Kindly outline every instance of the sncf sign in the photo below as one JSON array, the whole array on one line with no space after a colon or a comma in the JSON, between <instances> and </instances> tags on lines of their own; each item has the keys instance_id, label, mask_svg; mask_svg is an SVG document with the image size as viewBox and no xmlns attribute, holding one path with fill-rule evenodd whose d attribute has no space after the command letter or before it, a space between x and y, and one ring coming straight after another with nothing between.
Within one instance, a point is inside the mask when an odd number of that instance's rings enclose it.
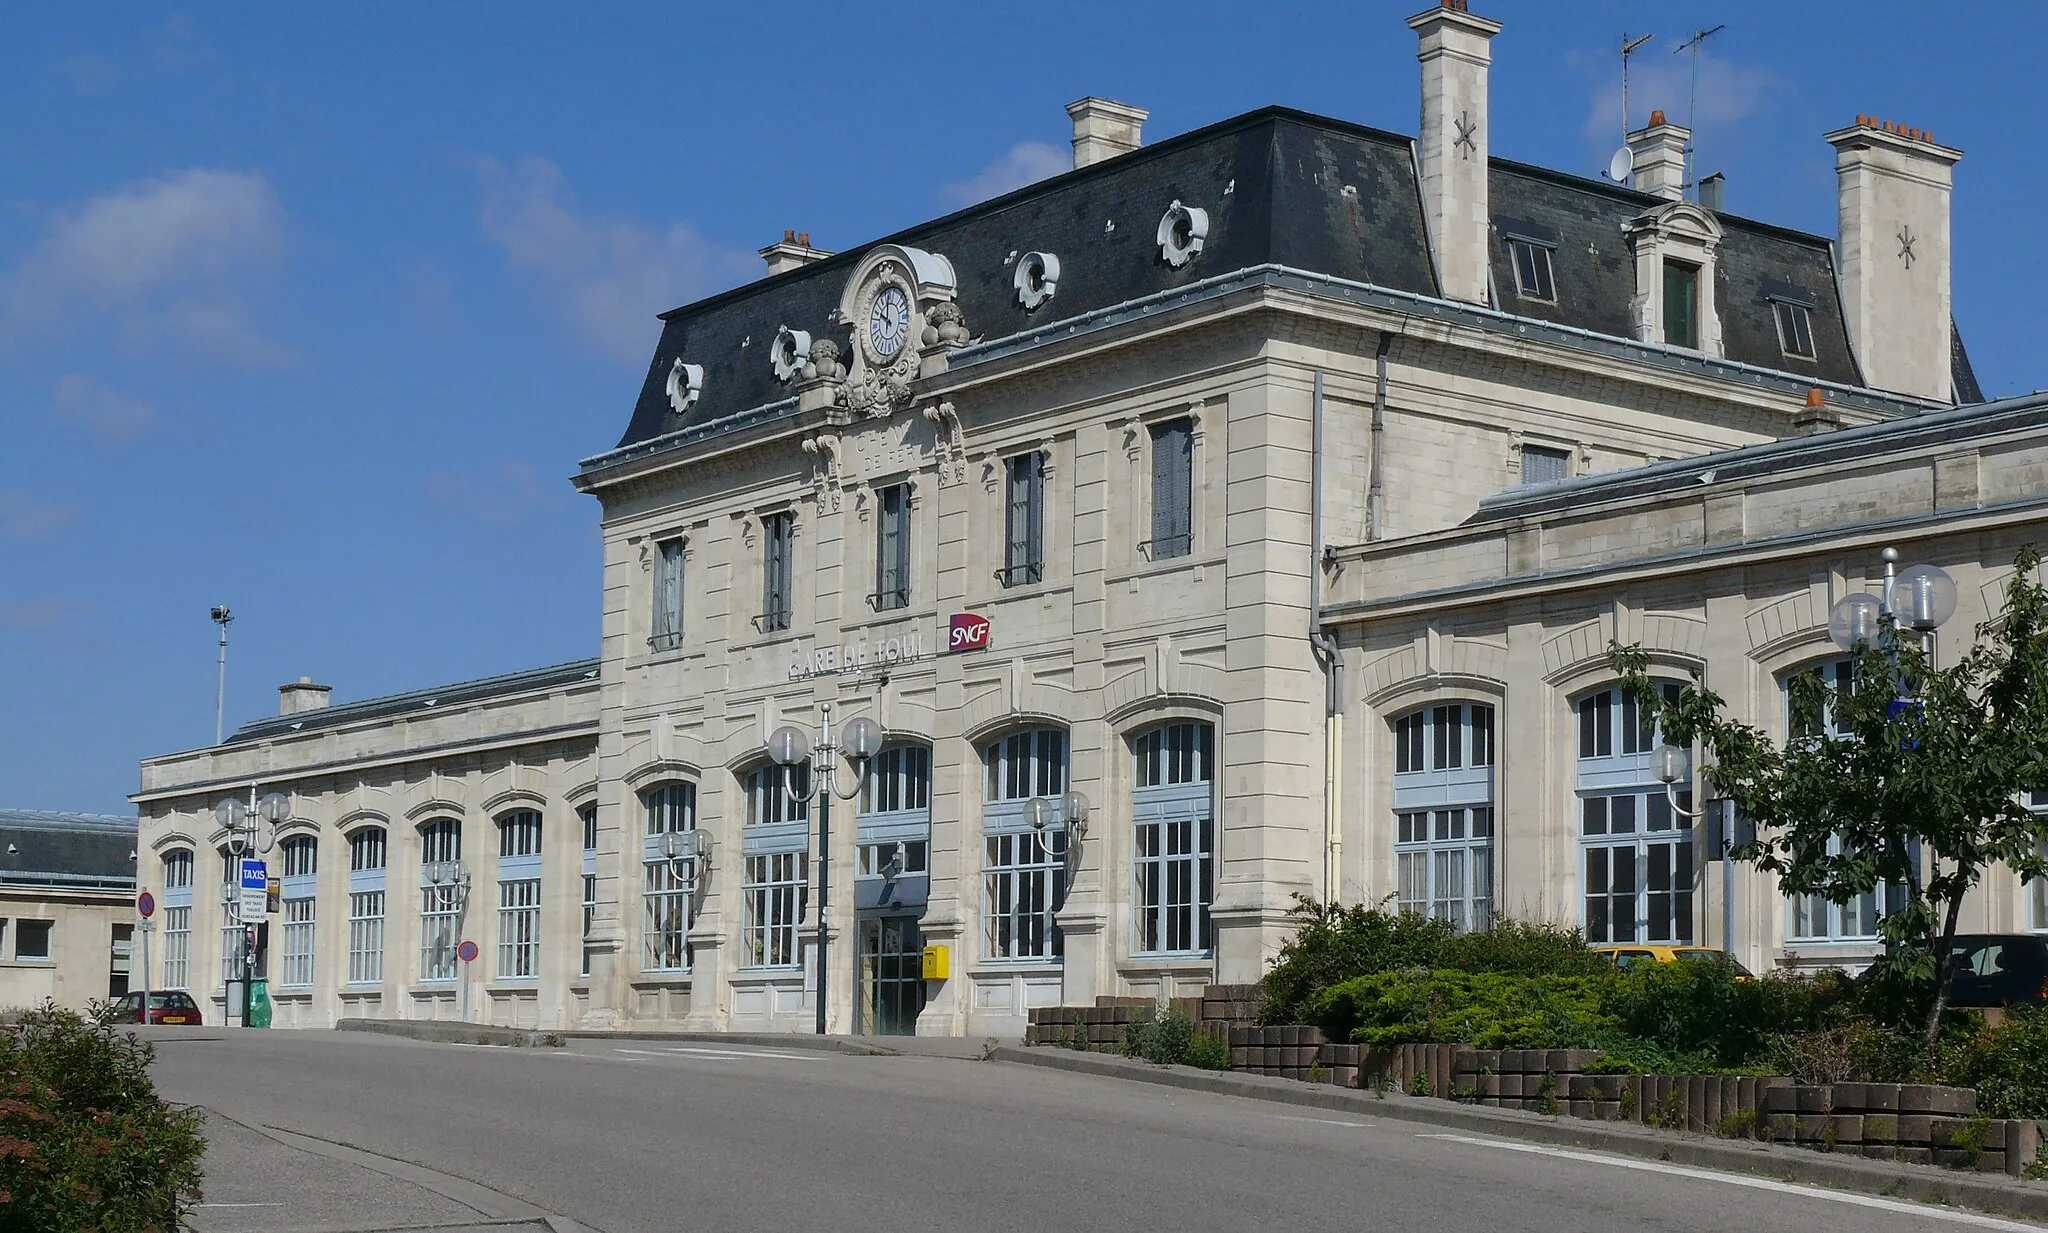
<instances>
[{"instance_id":1,"label":"sncf sign","mask_svg":"<svg viewBox=\"0 0 2048 1233\"><path fill-rule=\"evenodd\" d=\"M978 614L960 613L952 615L947 650L952 652L988 649L991 626L988 618Z\"/></svg>"}]
</instances>

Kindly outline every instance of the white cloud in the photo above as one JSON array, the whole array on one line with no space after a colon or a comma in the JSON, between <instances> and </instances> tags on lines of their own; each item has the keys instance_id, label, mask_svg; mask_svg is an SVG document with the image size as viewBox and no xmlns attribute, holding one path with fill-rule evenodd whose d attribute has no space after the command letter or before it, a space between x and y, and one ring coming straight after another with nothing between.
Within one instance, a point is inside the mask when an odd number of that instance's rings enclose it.
<instances>
[{"instance_id":1,"label":"white cloud","mask_svg":"<svg viewBox=\"0 0 2048 1233\"><path fill-rule=\"evenodd\" d=\"M1703 52L1699 61L1696 125L1700 134L1727 129L1770 107L1781 82L1775 74L1765 69L1739 65ZM1639 129L1645 125L1652 110L1664 110L1670 123L1685 125L1692 96L1692 62L1689 54L1656 56L1640 53L1632 57L1629 74L1630 127ZM1586 139L1604 152L1620 144L1621 84L1618 68L1597 86L1583 130Z\"/></svg>"},{"instance_id":2,"label":"white cloud","mask_svg":"<svg viewBox=\"0 0 2048 1233\"><path fill-rule=\"evenodd\" d=\"M0 341L108 328L128 345L199 355L241 365L272 366L288 361L291 350L269 339L251 320L251 298L284 257L285 229L283 209L262 173L194 169L134 182L54 218L45 236L0 283Z\"/></svg>"},{"instance_id":3,"label":"white cloud","mask_svg":"<svg viewBox=\"0 0 2048 1233\"><path fill-rule=\"evenodd\" d=\"M659 329L654 315L761 274L755 255L729 250L707 241L688 223L676 222L659 231L623 217L599 217L580 214L556 164L544 158L526 157L510 168L494 159L481 160L478 168L483 191L482 227L487 237L505 250L510 267L530 275L542 293L584 341L624 361L644 365Z\"/></svg>"},{"instance_id":4,"label":"white cloud","mask_svg":"<svg viewBox=\"0 0 2048 1233\"><path fill-rule=\"evenodd\" d=\"M0 538L23 540L42 539L75 518L75 509L64 504L39 500L24 492L0 490Z\"/></svg>"},{"instance_id":5,"label":"white cloud","mask_svg":"<svg viewBox=\"0 0 2048 1233\"><path fill-rule=\"evenodd\" d=\"M971 178L943 185L940 190L943 197L960 205L971 205L1070 170L1072 161L1071 151L1057 148L1043 141L1027 140L1014 145L1002 155L986 165Z\"/></svg>"},{"instance_id":6,"label":"white cloud","mask_svg":"<svg viewBox=\"0 0 2048 1233\"><path fill-rule=\"evenodd\" d=\"M155 421L155 408L150 402L115 389L85 374L71 373L61 378L57 385L54 413L59 419L81 421L90 427L103 441L116 442L128 440L143 432Z\"/></svg>"}]
</instances>

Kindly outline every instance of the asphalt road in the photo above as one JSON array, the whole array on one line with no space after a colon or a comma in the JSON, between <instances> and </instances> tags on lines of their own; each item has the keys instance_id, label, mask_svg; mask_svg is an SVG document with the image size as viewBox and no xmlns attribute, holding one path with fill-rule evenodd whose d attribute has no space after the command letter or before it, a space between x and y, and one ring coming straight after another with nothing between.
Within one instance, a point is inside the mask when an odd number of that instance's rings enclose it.
<instances>
[{"instance_id":1,"label":"asphalt road","mask_svg":"<svg viewBox=\"0 0 2048 1233\"><path fill-rule=\"evenodd\" d=\"M534 1050L434 1045L351 1033L211 1032L182 1039L159 1034L158 1080L164 1096L219 1113L201 1229L363 1229L455 1223L476 1213L389 1177L352 1182L338 1162L294 1154L254 1132L270 1127L429 1167L606 1233L812 1229L910 1231L1225 1229L1618 1233L1826 1228L1831 1233L1914 1233L2028 1226L1995 1218L1432 1130L1427 1127L1002 1064L933 1057L873 1057L745 1046L592 1040Z\"/></svg>"}]
</instances>

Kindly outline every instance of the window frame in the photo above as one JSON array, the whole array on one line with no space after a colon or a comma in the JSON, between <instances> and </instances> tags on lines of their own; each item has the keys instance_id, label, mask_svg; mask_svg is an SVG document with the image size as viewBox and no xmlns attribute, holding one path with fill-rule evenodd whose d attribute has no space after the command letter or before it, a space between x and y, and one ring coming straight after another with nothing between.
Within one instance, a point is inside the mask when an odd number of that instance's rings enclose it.
<instances>
[{"instance_id":1,"label":"window frame","mask_svg":"<svg viewBox=\"0 0 2048 1233\"><path fill-rule=\"evenodd\" d=\"M651 784L637 792L642 816L642 849L640 970L647 973L685 973L691 970L693 957L688 935L694 920L694 903L698 870L695 856L681 858L683 868L679 874L661 848L669 834L693 835L699 824L697 783L680 777ZM588 926L595 919L595 850L585 850L589 859L585 869L586 947L585 965L588 969Z\"/></svg>"},{"instance_id":2,"label":"window frame","mask_svg":"<svg viewBox=\"0 0 2048 1233\"><path fill-rule=\"evenodd\" d=\"M679 536L656 541L654 548L654 573L651 600L649 646L655 653L676 649L682 645L686 602L685 571L687 539Z\"/></svg>"},{"instance_id":3,"label":"window frame","mask_svg":"<svg viewBox=\"0 0 2048 1233\"><path fill-rule=\"evenodd\" d=\"M419 920L419 981L423 984L452 984L460 975L460 962L454 953L461 939L462 917L466 906L459 884L424 884L424 869L431 863L462 862L462 820L441 815L427 820L417 827L421 848L422 879Z\"/></svg>"},{"instance_id":4,"label":"window frame","mask_svg":"<svg viewBox=\"0 0 2048 1233\"><path fill-rule=\"evenodd\" d=\"M1669 256L1661 258L1662 332L1663 340L1667 346L1697 351L1702 349L1701 340L1703 313L1700 298L1703 293L1703 267L1696 263ZM1684 340L1674 336L1672 305L1682 302L1686 307L1682 320L1688 336ZM1674 285L1674 275L1678 277L1686 292L1682 299L1676 294L1681 288Z\"/></svg>"},{"instance_id":5,"label":"window frame","mask_svg":"<svg viewBox=\"0 0 2048 1233\"><path fill-rule=\"evenodd\" d=\"M1509 234L1502 238L1508 249L1517 298L1526 301L1555 304L1557 300L1553 253L1556 246L1550 242L1526 236ZM1526 280L1524 266L1524 253L1528 255Z\"/></svg>"},{"instance_id":6,"label":"window frame","mask_svg":"<svg viewBox=\"0 0 2048 1233\"><path fill-rule=\"evenodd\" d=\"M741 890L745 908L742 930L742 968L757 970L800 969L804 959L802 931L808 912L809 869L808 850L743 853Z\"/></svg>"},{"instance_id":7,"label":"window frame","mask_svg":"<svg viewBox=\"0 0 2048 1233\"><path fill-rule=\"evenodd\" d=\"M1213 915L1218 857L1216 796L1220 755L1214 722L1203 719L1171 719L1134 732L1127 741L1132 787L1132 847L1131 952L1133 956L1177 958L1209 957L1215 952L1215 929Z\"/></svg>"},{"instance_id":8,"label":"window frame","mask_svg":"<svg viewBox=\"0 0 2048 1233\"><path fill-rule=\"evenodd\" d=\"M55 964L55 932L56 920L49 918L16 917L12 921L13 943L12 958L15 963L36 965ZM42 938L41 952L31 952L24 947L32 930Z\"/></svg>"},{"instance_id":9,"label":"window frame","mask_svg":"<svg viewBox=\"0 0 2048 1233\"><path fill-rule=\"evenodd\" d=\"M164 952L160 974L162 983L167 989L188 990L190 975L191 905L180 905L166 905L164 912Z\"/></svg>"},{"instance_id":10,"label":"window frame","mask_svg":"<svg viewBox=\"0 0 2048 1233\"><path fill-rule=\"evenodd\" d=\"M763 635L789 631L793 622L793 608L795 513L789 510L779 510L763 514L760 520L762 540L762 571L761 612L754 619L755 629Z\"/></svg>"},{"instance_id":11,"label":"window frame","mask_svg":"<svg viewBox=\"0 0 2048 1233\"><path fill-rule=\"evenodd\" d=\"M1577 862L1577 908L1582 935L1593 945L1692 945L1700 935L1702 861L1697 848L1697 819L1685 815L1695 807L1690 782L1676 791L1676 808L1665 785L1655 779L1652 764L1662 733L1616 682L1580 692L1572 702L1576 733L1573 804ZM1659 678L1657 684L1668 701L1683 687L1676 679ZM1625 930L1617 930L1617 907L1626 896L1629 914ZM1617 828L1614 820L1625 812L1627 825Z\"/></svg>"},{"instance_id":12,"label":"window frame","mask_svg":"<svg viewBox=\"0 0 2048 1233\"><path fill-rule=\"evenodd\" d=\"M1498 735L1496 704L1467 698L1451 698L1422 703L1392 717L1388 725L1394 744L1392 801L1396 903L1401 909L1452 922L1459 931L1489 929L1495 917Z\"/></svg>"},{"instance_id":13,"label":"window frame","mask_svg":"<svg viewBox=\"0 0 2048 1233\"><path fill-rule=\"evenodd\" d=\"M1817 348L1812 327L1812 305L1804 301L1778 296L1769 296L1768 301L1771 305L1782 354L1787 358L1812 361L1817 359ZM1804 350L1798 346L1803 339Z\"/></svg>"},{"instance_id":14,"label":"window frame","mask_svg":"<svg viewBox=\"0 0 2048 1233\"><path fill-rule=\"evenodd\" d=\"M866 598L870 609L877 612L900 610L910 606L912 590L912 488L908 481L877 487L875 494L875 590Z\"/></svg>"},{"instance_id":15,"label":"window frame","mask_svg":"<svg viewBox=\"0 0 2048 1233\"><path fill-rule=\"evenodd\" d=\"M1064 957L1064 939L1056 915L1066 896L1070 843L1066 826L1049 826L1042 831L1027 829L984 834L981 870L984 893L982 955L989 961L1062 962Z\"/></svg>"},{"instance_id":16,"label":"window frame","mask_svg":"<svg viewBox=\"0 0 2048 1233\"><path fill-rule=\"evenodd\" d=\"M1196 419L1184 414L1147 425L1151 467L1150 486L1150 538L1140 545L1148 561L1158 562L1192 556L1194 548L1195 451ZM1169 448L1176 439L1179 445Z\"/></svg>"},{"instance_id":17,"label":"window frame","mask_svg":"<svg viewBox=\"0 0 2048 1233\"><path fill-rule=\"evenodd\" d=\"M352 986L381 985L385 945L386 891L380 884L376 889L350 889L348 901L349 940L345 983Z\"/></svg>"},{"instance_id":18,"label":"window frame","mask_svg":"<svg viewBox=\"0 0 2048 1233\"><path fill-rule=\"evenodd\" d=\"M1560 482L1572 478L1573 451L1569 448L1526 442L1519 446L1517 456L1520 483L1525 486ZM1554 477L1531 478L1529 464L1533 458L1555 464L1557 473Z\"/></svg>"},{"instance_id":19,"label":"window frame","mask_svg":"<svg viewBox=\"0 0 2048 1233\"><path fill-rule=\"evenodd\" d=\"M996 574L997 580L1005 589L1042 582L1044 578L1044 515L1045 477L1048 460L1046 450L1033 450L1004 458L1004 565Z\"/></svg>"}]
</instances>

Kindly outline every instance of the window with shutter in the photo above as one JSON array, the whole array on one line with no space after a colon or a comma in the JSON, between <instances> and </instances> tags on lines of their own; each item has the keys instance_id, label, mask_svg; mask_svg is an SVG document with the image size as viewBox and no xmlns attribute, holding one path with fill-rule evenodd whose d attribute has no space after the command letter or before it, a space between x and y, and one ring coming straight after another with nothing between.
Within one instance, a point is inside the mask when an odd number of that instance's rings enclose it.
<instances>
[{"instance_id":1,"label":"window with shutter","mask_svg":"<svg viewBox=\"0 0 2048 1233\"><path fill-rule=\"evenodd\" d=\"M680 539L671 539L658 544L658 563L654 589L654 603L649 643L654 650L672 649L680 645L682 626L684 542Z\"/></svg>"},{"instance_id":2,"label":"window with shutter","mask_svg":"<svg viewBox=\"0 0 2048 1233\"><path fill-rule=\"evenodd\" d=\"M762 522L764 547L763 570L763 608L755 623L761 633L788 630L791 622L791 597L794 515L785 511L766 515Z\"/></svg>"},{"instance_id":3,"label":"window with shutter","mask_svg":"<svg viewBox=\"0 0 2048 1233\"><path fill-rule=\"evenodd\" d=\"M1185 417L1153 426L1150 431L1153 465L1152 488L1152 538L1148 546L1151 559L1158 560L1187 556L1192 550L1191 511L1193 422Z\"/></svg>"},{"instance_id":4,"label":"window with shutter","mask_svg":"<svg viewBox=\"0 0 2048 1233\"><path fill-rule=\"evenodd\" d=\"M909 600L910 539L909 528L909 490L907 485L893 485L877 492L876 590L870 597L870 606L877 611L907 607Z\"/></svg>"},{"instance_id":5,"label":"window with shutter","mask_svg":"<svg viewBox=\"0 0 2048 1233\"><path fill-rule=\"evenodd\" d=\"M1002 585L1008 587L1041 581L1043 574L1042 538L1044 453L1034 452L1006 459L1006 528L1005 565L998 578Z\"/></svg>"}]
</instances>

